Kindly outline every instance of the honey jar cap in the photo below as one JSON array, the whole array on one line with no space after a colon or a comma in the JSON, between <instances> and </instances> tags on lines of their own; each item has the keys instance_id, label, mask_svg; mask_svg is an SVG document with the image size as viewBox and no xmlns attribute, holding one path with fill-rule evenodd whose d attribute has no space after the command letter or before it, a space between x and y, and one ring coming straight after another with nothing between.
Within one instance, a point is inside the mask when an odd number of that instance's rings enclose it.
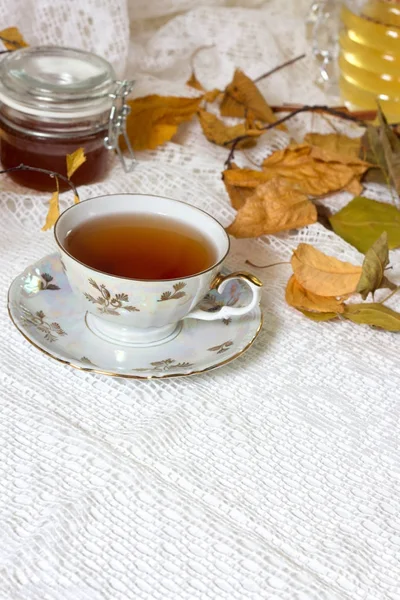
<instances>
[{"instance_id":1,"label":"honey jar cap","mask_svg":"<svg viewBox=\"0 0 400 600\"><path fill-rule=\"evenodd\" d=\"M23 113L40 117L58 118L62 120L76 119L94 116L111 109L112 101L110 94L115 87L116 74L110 63L96 54L77 49L52 46L40 46L20 49L6 55L0 64L0 102Z\"/></svg>"}]
</instances>

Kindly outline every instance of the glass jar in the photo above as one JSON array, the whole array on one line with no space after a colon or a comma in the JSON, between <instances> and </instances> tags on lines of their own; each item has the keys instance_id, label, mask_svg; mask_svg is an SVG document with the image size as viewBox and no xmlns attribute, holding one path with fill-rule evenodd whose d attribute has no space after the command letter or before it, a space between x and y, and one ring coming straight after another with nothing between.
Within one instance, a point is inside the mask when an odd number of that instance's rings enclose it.
<instances>
[{"instance_id":1,"label":"glass jar","mask_svg":"<svg viewBox=\"0 0 400 600\"><path fill-rule=\"evenodd\" d=\"M343 5L341 13L340 54L339 59L340 73L340 87L342 96L349 108L356 109L375 110L377 98L389 122L400 122L400 0L347 0Z\"/></svg>"},{"instance_id":2,"label":"glass jar","mask_svg":"<svg viewBox=\"0 0 400 600\"><path fill-rule=\"evenodd\" d=\"M49 46L24 48L8 54L0 63L0 158L4 170L21 164L53 171L66 176L66 156L80 147L84 148L87 160L72 177L75 185L88 184L103 178L107 172L109 161L109 149L119 150L118 141L119 134L124 131L125 118L128 110L125 104L125 98L131 87L127 82L123 82L121 95L121 82L117 82L114 70L106 60L94 54L80 50ZM54 180L43 173L21 170L9 174L16 181L33 189L54 191ZM60 190L68 186L60 179Z\"/></svg>"}]
</instances>

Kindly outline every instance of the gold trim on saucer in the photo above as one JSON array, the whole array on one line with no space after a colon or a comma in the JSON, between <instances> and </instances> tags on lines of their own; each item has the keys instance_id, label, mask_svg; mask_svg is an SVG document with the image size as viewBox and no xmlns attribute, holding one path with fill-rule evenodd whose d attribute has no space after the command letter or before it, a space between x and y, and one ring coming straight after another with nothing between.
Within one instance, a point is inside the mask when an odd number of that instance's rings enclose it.
<instances>
[{"instance_id":1,"label":"gold trim on saucer","mask_svg":"<svg viewBox=\"0 0 400 600\"><path fill-rule=\"evenodd\" d=\"M33 346L49 357L63 364L68 365L80 371L88 372L120 378L140 380L162 379L184 377L203 373L225 365L237 358L247 351L254 342L262 329L263 323L263 314L260 306L260 323L253 337L247 345L239 352L231 357L211 366L200 370L182 374L173 374L159 375L143 376L124 374L108 371L104 371L99 369L82 367L60 358L52 354L31 340L18 325L11 312L10 305L9 294L7 307L9 316L11 321L23 337Z\"/></svg>"}]
</instances>

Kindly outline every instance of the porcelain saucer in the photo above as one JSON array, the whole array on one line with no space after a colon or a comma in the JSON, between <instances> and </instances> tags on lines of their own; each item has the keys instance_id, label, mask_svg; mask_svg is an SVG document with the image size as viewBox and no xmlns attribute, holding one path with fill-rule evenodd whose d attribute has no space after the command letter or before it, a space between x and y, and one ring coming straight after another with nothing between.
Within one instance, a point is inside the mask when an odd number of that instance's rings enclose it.
<instances>
[{"instance_id":1,"label":"porcelain saucer","mask_svg":"<svg viewBox=\"0 0 400 600\"><path fill-rule=\"evenodd\" d=\"M14 280L9 289L8 307L11 320L26 339L37 348L52 358L76 368L108 375L141 379L173 377L193 375L222 366L244 353L254 341L262 326L262 314L259 306L246 315L231 319L208 321L189 319L183 320L179 334L173 339L157 346L137 348L109 343L98 337L86 325L86 314L77 297L73 294L63 270L59 255L55 253L45 257L30 266ZM239 306L249 304L249 294L247 286L233 279L221 296L212 290L200 303L199 308L208 311L217 311L224 304Z\"/></svg>"}]
</instances>

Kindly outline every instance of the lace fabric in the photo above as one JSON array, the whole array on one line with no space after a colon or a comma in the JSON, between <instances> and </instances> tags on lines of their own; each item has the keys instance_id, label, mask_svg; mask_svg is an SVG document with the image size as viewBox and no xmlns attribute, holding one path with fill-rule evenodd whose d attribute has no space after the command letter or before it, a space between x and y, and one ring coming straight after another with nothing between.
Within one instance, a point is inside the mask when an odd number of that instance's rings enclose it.
<instances>
[{"instance_id":1,"label":"lace fabric","mask_svg":"<svg viewBox=\"0 0 400 600\"><path fill-rule=\"evenodd\" d=\"M399 596L399 560L398 337L349 323L312 323L284 303L284 288L292 270L288 264L257 272L264 280L263 303L265 327L251 350L235 362L213 372L185 379L141 382L92 375L58 364L36 350L13 328L6 311L7 290L12 279L29 264L55 249L51 232L41 232L50 196L32 192L3 177L0 205L0 382L1 548L0 598L6 600L265 600L398 600ZM183 85L190 73L189 58L197 46L210 45L195 60L197 76L209 88L226 85L237 65L253 78L305 50L304 21L310 1L255 1L135 0L72 0L68 3L52 0L0 0L4 26L18 25L28 41L79 46L107 57L121 73L137 79L135 93L194 94ZM175 139L156 150L138 153L139 164L131 174L124 174L116 161L106 181L80 189L81 198L121 192L145 192L177 198L205 209L227 226L234 216L220 176L228 152L206 141L196 120L182 127ZM317 223L301 230L255 240L233 240L228 266L245 269L245 259L262 264L288 261L298 242L310 242L326 253L361 264L361 254ZM259 83L270 103L323 103L329 101L313 82L314 65L308 58ZM290 121L289 133L274 131L266 134L255 148L236 155L238 164L257 164L271 152L308 131L332 131L326 119L305 114ZM393 201L385 188L368 184L365 194L378 200ZM351 198L342 192L323 201L336 211ZM392 252L391 280L400 281L398 251ZM335 122L335 126L355 136L354 126ZM63 207L73 200L68 194L62 195Z\"/></svg>"}]
</instances>

